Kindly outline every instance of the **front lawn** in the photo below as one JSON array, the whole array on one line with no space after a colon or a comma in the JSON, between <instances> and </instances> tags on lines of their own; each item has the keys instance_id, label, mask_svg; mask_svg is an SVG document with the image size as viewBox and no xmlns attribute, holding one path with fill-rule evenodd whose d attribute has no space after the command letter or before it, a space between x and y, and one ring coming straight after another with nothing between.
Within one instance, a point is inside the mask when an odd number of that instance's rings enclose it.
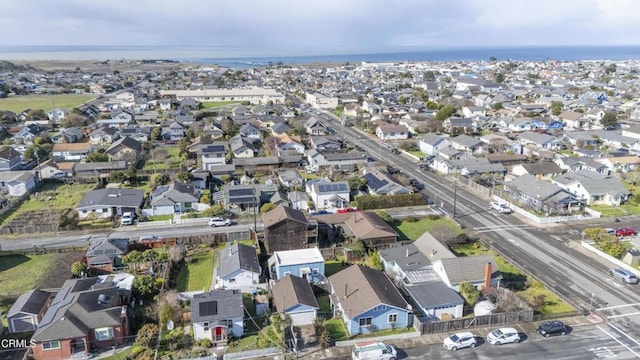
<instances>
[{"instance_id":1,"label":"front lawn","mask_svg":"<svg viewBox=\"0 0 640 360\"><path fill-rule=\"evenodd\" d=\"M336 341L340 341L349 339L349 337L344 324L340 318L335 318L326 321L327 329L330 335L332 340Z\"/></svg>"},{"instance_id":2,"label":"front lawn","mask_svg":"<svg viewBox=\"0 0 640 360\"><path fill-rule=\"evenodd\" d=\"M434 220L427 218L412 222L407 221L399 222L395 222L391 225L399 235L399 240L415 240L427 231L436 234L450 231L453 236L457 236L463 232L457 224L445 217L441 217Z\"/></svg>"},{"instance_id":3,"label":"front lawn","mask_svg":"<svg viewBox=\"0 0 640 360\"><path fill-rule=\"evenodd\" d=\"M317 300L319 307L319 311L331 311L331 309L329 297L328 295L320 295L322 296L318 296Z\"/></svg>"},{"instance_id":4,"label":"front lawn","mask_svg":"<svg viewBox=\"0 0 640 360\"><path fill-rule=\"evenodd\" d=\"M20 255L0 256L0 295L19 295L36 287L39 281L48 271L54 261L54 254L46 254L42 255L29 255L31 256Z\"/></svg>"},{"instance_id":5,"label":"front lawn","mask_svg":"<svg viewBox=\"0 0 640 360\"><path fill-rule=\"evenodd\" d=\"M187 257L185 263L178 274L176 280L176 290L180 292L201 290L208 291L211 285L214 262L214 250L207 250Z\"/></svg>"}]
</instances>

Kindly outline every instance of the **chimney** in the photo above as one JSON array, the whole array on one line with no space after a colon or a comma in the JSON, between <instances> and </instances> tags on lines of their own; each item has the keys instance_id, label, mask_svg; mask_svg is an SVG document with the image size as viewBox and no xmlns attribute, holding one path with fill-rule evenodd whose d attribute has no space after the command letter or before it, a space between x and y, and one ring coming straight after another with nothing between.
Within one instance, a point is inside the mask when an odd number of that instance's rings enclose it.
<instances>
[{"instance_id":1,"label":"chimney","mask_svg":"<svg viewBox=\"0 0 640 360\"><path fill-rule=\"evenodd\" d=\"M492 264L489 262L488 262L485 267L484 287L485 290L487 290L491 288L491 284L492 270Z\"/></svg>"},{"instance_id":2,"label":"chimney","mask_svg":"<svg viewBox=\"0 0 640 360\"><path fill-rule=\"evenodd\" d=\"M408 246L406 249L406 257L408 258L410 254L409 251Z\"/></svg>"},{"instance_id":3,"label":"chimney","mask_svg":"<svg viewBox=\"0 0 640 360\"><path fill-rule=\"evenodd\" d=\"M431 252L431 257L432 257L436 254L436 250L434 249L432 249Z\"/></svg>"}]
</instances>

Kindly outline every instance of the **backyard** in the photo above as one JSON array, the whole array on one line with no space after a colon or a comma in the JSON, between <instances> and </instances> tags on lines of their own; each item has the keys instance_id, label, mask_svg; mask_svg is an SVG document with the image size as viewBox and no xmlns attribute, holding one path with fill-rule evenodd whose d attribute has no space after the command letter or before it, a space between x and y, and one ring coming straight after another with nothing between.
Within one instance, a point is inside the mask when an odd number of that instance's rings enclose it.
<instances>
[{"instance_id":1,"label":"backyard","mask_svg":"<svg viewBox=\"0 0 640 360\"><path fill-rule=\"evenodd\" d=\"M180 292L189 291L195 291L199 290L208 291L211 285L214 262L214 249L205 249L203 250L197 250L198 252L191 255L187 255L184 266L180 270L176 279L176 290Z\"/></svg>"},{"instance_id":2,"label":"backyard","mask_svg":"<svg viewBox=\"0 0 640 360\"><path fill-rule=\"evenodd\" d=\"M392 226L399 236L399 240L415 240L421 236L424 232L428 231L433 234L436 238L440 238L439 235L447 233L450 235L456 236L463 233L459 226L445 217L440 217L436 219L425 218L417 221L413 221L393 222Z\"/></svg>"},{"instance_id":3,"label":"backyard","mask_svg":"<svg viewBox=\"0 0 640 360\"><path fill-rule=\"evenodd\" d=\"M228 105L234 104L238 104L241 102L237 101L217 101L215 102L202 102L202 105L203 109L207 109L221 107Z\"/></svg>"},{"instance_id":4,"label":"backyard","mask_svg":"<svg viewBox=\"0 0 640 360\"><path fill-rule=\"evenodd\" d=\"M96 95L73 94L60 94L58 95L19 95L6 98L0 99L0 109L12 111L17 113L27 109L41 109L47 111L56 108L66 109L70 110L91 100L96 98Z\"/></svg>"},{"instance_id":5,"label":"backyard","mask_svg":"<svg viewBox=\"0 0 640 360\"><path fill-rule=\"evenodd\" d=\"M525 299L531 304L540 295L544 295L545 299L544 303L538 311L543 314L554 314L571 312L575 310L573 307L564 301L554 293L547 289L540 283L536 281L532 281L525 273L502 257L479 243L466 243L452 246L452 251L458 256L474 256L486 254L490 254L494 256L498 267L502 274L503 278L506 282L513 282L530 283L522 288L519 286L515 287L515 293Z\"/></svg>"}]
</instances>

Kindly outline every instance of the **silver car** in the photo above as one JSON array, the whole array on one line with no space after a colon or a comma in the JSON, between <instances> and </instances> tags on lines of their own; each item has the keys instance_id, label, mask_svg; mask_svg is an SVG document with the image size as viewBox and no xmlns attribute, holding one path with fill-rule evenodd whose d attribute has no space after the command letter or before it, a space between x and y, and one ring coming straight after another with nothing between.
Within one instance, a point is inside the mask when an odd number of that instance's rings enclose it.
<instances>
[{"instance_id":1,"label":"silver car","mask_svg":"<svg viewBox=\"0 0 640 360\"><path fill-rule=\"evenodd\" d=\"M638 283L638 279L635 274L631 271L626 269L620 268L614 268L609 270L609 275L618 280L624 283L629 284L636 284Z\"/></svg>"}]
</instances>

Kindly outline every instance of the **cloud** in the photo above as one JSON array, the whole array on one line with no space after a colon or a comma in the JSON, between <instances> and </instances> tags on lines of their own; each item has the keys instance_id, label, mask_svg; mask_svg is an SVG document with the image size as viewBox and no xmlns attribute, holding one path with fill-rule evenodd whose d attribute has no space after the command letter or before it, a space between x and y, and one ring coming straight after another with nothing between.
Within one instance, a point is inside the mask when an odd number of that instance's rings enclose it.
<instances>
[{"instance_id":1,"label":"cloud","mask_svg":"<svg viewBox=\"0 0 640 360\"><path fill-rule=\"evenodd\" d=\"M245 0L223 1L201 0L19 0L0 0L0 21L4 24L0 45L84 45L223 46L247 49L281 49L304 48L314 52L329 49L380 49L402 46L437 47L535 45L575 45L638 44L640 29L634 17L640 9L640 2L632 0L450 0L446 1L432 0L333 0L311 1L289 0Z\"/></svg>"}]
</instances>

